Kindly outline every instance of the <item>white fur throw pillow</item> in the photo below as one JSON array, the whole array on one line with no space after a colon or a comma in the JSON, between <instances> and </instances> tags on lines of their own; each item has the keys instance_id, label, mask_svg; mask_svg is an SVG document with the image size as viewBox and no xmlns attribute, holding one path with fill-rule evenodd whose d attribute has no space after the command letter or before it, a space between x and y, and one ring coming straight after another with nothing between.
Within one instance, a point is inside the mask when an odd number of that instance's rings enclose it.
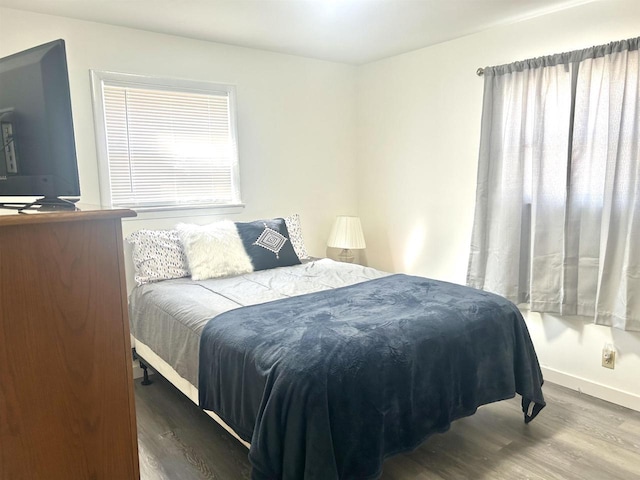
<instances>
[{"instance_id":1,"label":"white fur throw pillow","mask_svg":"<svg viewBox=\"0 0 640 480\"><path fill-rule=\"evenodd\" d=\"M201 280L241 274L253 271L252 263L244 248L243 243L239 236L234 222L225 220L207 225L179 224L176 227L184 248L193 280Z\"/></svg>"}]
</instances>

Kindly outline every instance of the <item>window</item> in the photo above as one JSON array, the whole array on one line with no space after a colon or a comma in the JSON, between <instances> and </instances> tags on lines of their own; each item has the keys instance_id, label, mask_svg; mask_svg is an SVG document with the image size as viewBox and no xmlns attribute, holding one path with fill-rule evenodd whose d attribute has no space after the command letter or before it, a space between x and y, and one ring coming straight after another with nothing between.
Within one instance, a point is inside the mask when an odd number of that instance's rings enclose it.
<instances>
[{"instance_id":1,"label":"window","mask_svg":"<svg viewBox=\"0 0 640 480\"><path fill-rule=\"evenodd\" d=\"M485 88L475 216L468 275L469 285L503 295L516 303L527 302L531 310L569 315L593 316L596 323L640 332L640 243L640 159L640 41L639 37L596 47L485 69Z\"/></svg>"},{"instance_id":2,"label":"window","mask_svg":"<svg viewBox=\"0 0 640 480\"><path fill-rule=\"evenodd\" d=\"M131 75L92 71L97 136L99 155L101 200L103 205L139 209L191 208L205 206L228 206L241 204L239 182L237 139L235 123L235 90L233 86L180 80L170 80Z\"/></svg>"}]
</instances>

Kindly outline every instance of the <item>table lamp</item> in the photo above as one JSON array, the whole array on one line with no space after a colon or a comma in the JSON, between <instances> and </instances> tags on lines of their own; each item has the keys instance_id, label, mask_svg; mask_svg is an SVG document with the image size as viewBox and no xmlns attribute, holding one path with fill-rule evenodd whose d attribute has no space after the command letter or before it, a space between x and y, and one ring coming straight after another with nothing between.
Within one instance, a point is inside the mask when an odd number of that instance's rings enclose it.
<instances>
[{"instance_id":1,"label":"table lamp","mask_svg":"<svg viewBox=\"0 0 640 480\"><path fill-rule=\"evenodd\" d=\"M366 248L365 241L359 217L353 216L338 216L336 219L330 234L327 245L333 248L341 248L342 250L338 258L341 262L353 263L354 259L354 255L351 249L362 249Z\"/></svg>"}]
</instances>

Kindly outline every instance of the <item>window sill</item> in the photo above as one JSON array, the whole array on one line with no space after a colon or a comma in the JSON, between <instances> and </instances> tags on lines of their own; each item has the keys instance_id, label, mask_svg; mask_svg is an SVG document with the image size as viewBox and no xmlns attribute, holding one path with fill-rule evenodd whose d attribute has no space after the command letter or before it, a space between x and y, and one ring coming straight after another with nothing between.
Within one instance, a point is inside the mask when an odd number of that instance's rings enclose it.
<instances>
[{"instance_id":1,"label":"window sill","mask_svg":"<svg viewBox=\"0 0 640 480\"><path fill-rule=\"evenodd\" d=\"M122 220L128 221L147 220L166 218L174 218L234 214L241 213L245 207L244 203L239 204L219 205L213 204L194 206L177 206L155 207L140 207L138 208L128 207L137 213L137 217L130 217Z\"/></svg>"}]
</instances>

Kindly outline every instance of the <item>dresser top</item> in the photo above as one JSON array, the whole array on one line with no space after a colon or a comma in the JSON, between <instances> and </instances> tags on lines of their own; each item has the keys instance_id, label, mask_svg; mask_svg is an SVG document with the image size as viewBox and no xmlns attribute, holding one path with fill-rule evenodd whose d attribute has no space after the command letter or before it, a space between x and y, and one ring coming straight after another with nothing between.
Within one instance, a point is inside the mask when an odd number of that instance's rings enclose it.
<instances>
[{"instance_id":1,"label":"dresser top","mask_svg":"<svg viewBox=\"0 0 640 480\"><path fill-rule=\"evenodd\" d=\"M134 211L127 209L104 208L99 206L84 204L76 204L76 211L68 210L43 210L39 209L27 210L20 214L17 210L4 209L0 209L0 227L7 226L42 223L65 222L96 220L129 217L133 217L137 215Z\"/></svg>"}]
</instances>

